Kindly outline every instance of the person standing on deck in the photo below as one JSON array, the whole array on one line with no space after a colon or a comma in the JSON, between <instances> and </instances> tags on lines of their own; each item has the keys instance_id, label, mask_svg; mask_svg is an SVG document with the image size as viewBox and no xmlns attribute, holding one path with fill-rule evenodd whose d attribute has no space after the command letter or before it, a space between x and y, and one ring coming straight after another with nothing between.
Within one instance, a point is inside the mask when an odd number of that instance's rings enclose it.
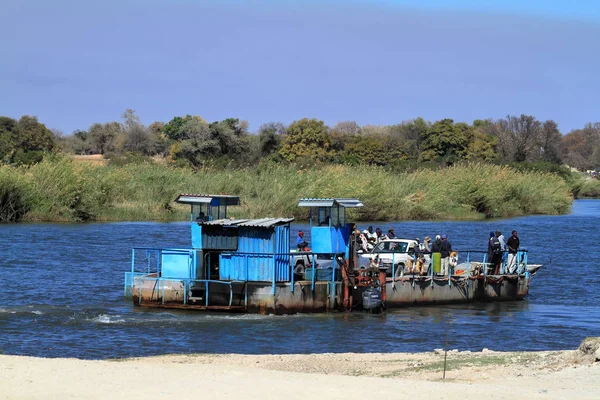
<instances>
[{"instance_id":1,"label":"person standing on deck","mask_svg":"<svg viewBox=\"0 0 600 400\"><path fill-rule=\"evenodd\" d=\"M447 239L447 235L443 234L441 237L441 244L440 248L441 258L441 274L445 276L449 274L449 269L450 253L452 252L452 248L451 244Z\"/></svg>"},{"instance_id":2,"label":"person standing on deck","mask_svg":"<svg viewBox=\"0 0 600 400\"><path fill-rule=\"evenodd\" d=\"M502 266L502 265L506 265L507 254L506 251L506 240L503 234L498 230L496 230L495 234L498 239L500 242L501 248L500 273L504 273L506 272Z\"/></svg>"},{"instance_id":3,"label":"person standing on deck","mask_svg":"<svg viewBox=\"0 0 600 400\"><path fill-rule=\"evenodd\" d=\"M436 235L435 240L432 245L431 250L432 253L439 253L441 249L441 237L440 235Z\"/></svg>"},{"instance_id":4,"label":"person standing on deck","mask_svg":"<svg viewBox=\"0 0 600 400\"><path fill-rule=\"evenodd\" d=\"M499 240L497 236L494 232L490 232L490 237L488 243L488 250L487 255L489 264L492 264L493 267L492 274L497 276L500 272L500 267L502 260L501 242Z\"/></svg>"},{"instance_id":5,"label":"person standing on deck","mask_svg":"<svg viewBox=\"0 0 600 400\"><path fill-rule=\"evenodd\" d=\"M496 230L495 235L498 239L500 243L502 252L506 251L506 243L504 235L498 230Z\"/></svg>"},{"instance_id":6,"label":"person standing on deck","mask_svg":"<svg viewBox=\"0 0 600 400\"><path fill-rule=\"evenodd\" d=\"M510 238L508 239L506 244L508 248L507 269L507 273L513 274L517 271L518 267L517 252L519 248L520 244L520 240L519 240L517 231L513 230Z\"/></svg>"},{"instance_id":7,"label":"person standing on deck","mask_svg":"<svg viewBox=\"0 0 600 400\"><path fill-rule=\"evenodd\" d=\"M303 251L305 251L306 247L308 247L308 243L304 240L304 236L303 238L304 233L303 231L299 231L297 238L297 244L298 250Z\"/></svg>"},{"instance_id":8,"label":"person standing on deck","mask_svg":"<svg viewBox=\"0 0 600 400\"><path fill-rule=\"evenodd\" d=\"M431 255L432 251L430 243L431 243L431 239L430 236L425 236L423 244L423 248L422 255L425 265L431 267Z\"/></svg>"}]
</instances>

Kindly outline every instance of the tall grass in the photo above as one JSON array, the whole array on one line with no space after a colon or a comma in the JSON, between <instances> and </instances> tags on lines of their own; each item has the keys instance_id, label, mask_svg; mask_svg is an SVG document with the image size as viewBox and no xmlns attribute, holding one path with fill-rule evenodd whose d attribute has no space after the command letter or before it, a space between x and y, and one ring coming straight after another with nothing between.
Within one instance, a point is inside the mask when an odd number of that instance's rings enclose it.
<instances>
[{"instance_id":1,"label":"tall grass","mask_svg":"<svg viewBox=\"0 0 600 400\"><path fill-rule=\"evenodd\" d=\"M109 220L159 220L182 219L188 214L187 206L174 205L173 200L180 193L204 193L240 195L242 206L231 210L233 216L255 217L280 216L306 217L306 209L297 208L298 200L303 197L356 197L362 199L366 207L357 210L353 217L359 220L446 219L479 219L530 214L559 214L569 211L571 197L567 183L556 174L533 172L519 172L508 167L478 164L464 164L438 170L420 170L395 174L378 167L323 166L300 169L296 167L268 164L242 169L215 169L207 168L194 171L150 163L130 164L122 166L75 163L68 159L45 161L28 169L15 169L4 167L0 169L0 200L6 181L14 188L20 188L25 206L21 219L59 221Z\"/></svg>"},{"instance_id":2,"label":"tall grass","mask_svg":"<svg viewBox=\"0 0 600 400\"><path fill-rule=\"evenodd\" d=\"M22 173L18 169L14 169L8 166L0 166L0 222L12 222L22 220L29 210L31 201L30 196L30 185Z\"/></svg>"},{"instance_id":3,"label":"tall grass","mask_svg":"<svg viewBox=\"0 0 600 400\"><path fill-rule=\"evenodd\" d=\"M573 175L569 182L573 193L576 198L600 198L600 180L578 173Z\"/></svg>"}]
</instances>

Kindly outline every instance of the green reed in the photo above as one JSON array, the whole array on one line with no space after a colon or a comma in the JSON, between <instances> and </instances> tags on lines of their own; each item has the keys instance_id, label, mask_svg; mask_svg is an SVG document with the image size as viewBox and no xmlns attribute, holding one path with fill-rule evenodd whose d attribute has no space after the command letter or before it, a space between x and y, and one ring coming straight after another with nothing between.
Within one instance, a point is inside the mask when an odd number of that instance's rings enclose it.
<instances>
[{"instance_id":1,"label":"green reed","mask_svg":"<svg viewBox=\"0 0 600 400\"><path fill-rule=\"evenodd\" d=\"M255 167L232 169L205 168L196 171L148 162L121 166L77 163L67 158L54 158L28 168L0 167L0 208L4 192L15 192L23 205L21 216L12 220L78 221L99 220L180 220L188 217L187 206L176 205L173 201L179 193L203 193L239 195L242 202L241 207L232 208L231 215L250 218L288 216L305 219L307 210L296 207L301 197L356 197L362 200L366 207L351 212L349 217L357 220L458 219L474 220L532 214L559 214L568 212L572 198L568 184L557 175L537 172L518 172L508 167L480 164L462 164L437 170L424 169L411 172L391 172L383 168L366 166L354 167L337 165L302 167L266 163Z\"/></svg>"}]
</instances>

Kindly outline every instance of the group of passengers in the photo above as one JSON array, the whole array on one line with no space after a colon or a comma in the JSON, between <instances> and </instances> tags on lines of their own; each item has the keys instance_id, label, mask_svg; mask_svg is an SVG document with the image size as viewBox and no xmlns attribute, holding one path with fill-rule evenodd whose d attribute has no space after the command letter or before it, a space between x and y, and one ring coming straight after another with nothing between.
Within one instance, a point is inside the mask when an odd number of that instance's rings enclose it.
<instances>
[{"instance_id":1,"label":"group of passengers","mask_svg":"<svg viewBox=\"0 0 600 400\"><path fill-rule=\"evenodd\" d=\"M513 230L508 240L505 240L504 235L498 230L494 232L490 232L488 243L487 258L487 263L493 265L492 274L497 275L503 272L501 268L503 262L506 262L506 273L513 274L517 272L518 265L517 258L517 254L520 244L517 231Z\"/></svg>"},{"instance_id":2,"label":"group of passengers","mask_svg":"<svg viewBox=\"0 0 600 400\"><path fill-rule=\"evenodd\" d=\"M382 231L378 226L374 231L372 226L370 226L361 232L358 229L354 228L353 232L355 236L356 240L357 248L362 250L366 252L370 252L377 244L384 240L397 238L392 227L389 228L387 233L384 235Z\"/></svg>"},{"instance_id":3,"label":"group of passengers","mask_svg":"<svg viewBox=\"0 0 600 400\"><path fill-rule=\"evenodd\" d=\"M415 266L410 267L413 271L423 275L427 273L425 266L431 264L431 254L440 253L440 275L447 276L457 264L457 253L453 251L452 246L446 234L437 234L433 243L428 235L421 244L420 238L415 239L419 247L415 249L416 257ZM492 265L492 274L497 275L503 272L501 268L503 262L506 262L506 273L513 274L517 272L517 254L520 244L517 231L513 230L507 241L501 231L490 232L487 254L487 263ZM372 251L377 244L384 240L397 238L393 228L389 228L385 235L379 227L374 229L370 226L361 232L353 226L356 248L368 252ZM297 246L300 251L309 251L308 244L304 239L304 233L300 231L297 238Z\"/></svg>"},{"instance_id":4,"label":"group of passengers","mask_svg":"<svg viewBox=\"0 0 600 400\"><path fill-rule=\"evenodd\" d=\"M448 276L454 255L454 264L456 264L456 253L453 252L451 244L446 234L438 235L435 236L435 240L432 244L430 236L426 236L422 244L419 238L415 239L418 245L415 250L416 256L416 260L414 264L409 266L411 272L416 272L420 275L425 275L427 271L426 265L430 265L431 253L440 253L441 263L441 269L440 273ZM393 239L397 238L393 228L389 228L385 235L379 227L374 230L372 226L367 227L369 228L361 232L357 229L354 230L357 249L361 249L365 252L370 252L381 240Z\"/></svg>"}]
</instances>

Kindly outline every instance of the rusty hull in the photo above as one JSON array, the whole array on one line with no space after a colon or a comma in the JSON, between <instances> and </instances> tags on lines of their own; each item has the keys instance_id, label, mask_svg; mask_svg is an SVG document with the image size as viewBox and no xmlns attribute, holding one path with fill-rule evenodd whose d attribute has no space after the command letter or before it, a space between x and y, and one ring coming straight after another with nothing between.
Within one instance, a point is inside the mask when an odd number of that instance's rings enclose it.
<instances>
[{"instance_id":1,"label":"rusty hull","mask_svg":"<svg viewBox=\"0 0 600 400\"><path fill-rule=\"evenodd\" d=\"M452 278L449 282L448 278L414 277L397 278L393 281L388 281L386 285L387 299L386 303L387 307L401 307L413 305L444 304L473 302L502 301L513 301L522 299L528 294L529 280L522 276L474 277Z\"/></svg>"},{"instance_id":2,"label":"rusty hull","mask_svg":"<svg viewBox=\"0 0 600 400\"><path fill-rule=\"evenodd\" d=\"M225 285L211 285L209 292L209 305L207 306L203 297L185 297L188 303L184 304L184 283L178 280L158 280L154 277L147 276L142 279L136 278L132 293L135 306L213 311L244 312L266 314L286 314L323 312L344 310L344 292L348 290L354 299L362 298L362 292L365 288L344 287L343 282L335 282L335 297L330 298L330 281L317 281L313 291L311 281L296 281L293 286L288 282L277 283L273 295L271 282L237 282L232 284L231 305L229 287ZM528 294L529 280L523 275L506 276L454 277L450 280L440 277L405 277L387 280L385 287L386 306L390 308L420 305L521 300Z\"/></svg>"}]
</instances>

